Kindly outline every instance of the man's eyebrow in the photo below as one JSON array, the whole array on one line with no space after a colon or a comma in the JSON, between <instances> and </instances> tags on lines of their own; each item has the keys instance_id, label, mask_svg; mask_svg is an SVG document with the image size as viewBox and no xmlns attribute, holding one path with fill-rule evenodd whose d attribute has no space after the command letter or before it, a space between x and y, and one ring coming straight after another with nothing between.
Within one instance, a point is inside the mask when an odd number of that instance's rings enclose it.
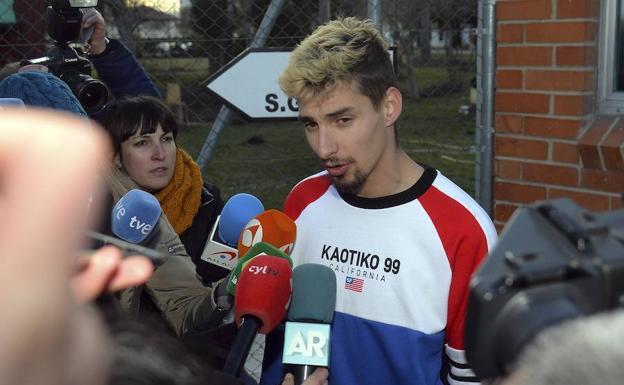
<instances>
[{"instance_id":1,"label":"man's eyebrow","mask_svg":"<svg viewBox=\"0 0 624 385\"><path fill-rule=\"evenodd\" d=\"M333 112L328 113L324 116L329 117L333 117L341 115L351 111L352 109L353 111L353 107L346 107L342 108Z\"/></svg>"},{"instance_id":2,"label":"man's eyebrow","mask_svg":"<svg viewBox=\"0 0 624 385\"><path fill-rule=\"evenodd\" d=\"M335 117L350 112L355 108L351 107L345 107L340 109L326 114L325 117ZM299 115L298 120L303 122L306 123L314 120L311 117L307 116L303 116Z\"/></svg>"}]
</instances>

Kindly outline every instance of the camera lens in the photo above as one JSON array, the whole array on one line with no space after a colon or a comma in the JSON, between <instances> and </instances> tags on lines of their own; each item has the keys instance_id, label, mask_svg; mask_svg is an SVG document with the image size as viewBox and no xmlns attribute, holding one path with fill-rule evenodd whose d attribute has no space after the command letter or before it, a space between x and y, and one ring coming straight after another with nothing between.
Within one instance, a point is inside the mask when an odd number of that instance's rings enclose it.
<instances>
[{"instance_id":1,"label":"camera lens","mask_svg":"<svg viewBox=\"0 0 624 385\"><path fill-rule=\"evenodd\" d=\"M85 110L90 115L98 112L106 106L109 98L109 91L105 84L87 75L76 72L69 72L64 74L62 78L66 82Z\"/></svg>"}]
</instances>

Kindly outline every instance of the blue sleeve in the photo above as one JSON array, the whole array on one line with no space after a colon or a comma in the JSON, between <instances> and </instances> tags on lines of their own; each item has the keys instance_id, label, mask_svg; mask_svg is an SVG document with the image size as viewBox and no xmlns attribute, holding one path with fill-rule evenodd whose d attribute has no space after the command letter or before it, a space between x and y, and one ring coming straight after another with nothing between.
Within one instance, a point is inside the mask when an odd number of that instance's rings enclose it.
<instances>
[{"instance_id":1,"label":"blue sleeve","mask_svg":"<svg viewBox=\"0 0 624 385\"><path fill-rule=\"evenodd\" d=\"M148 95L160 98L162 97L140 64L129 50L119 41L115 39L110 39L104 52L99 55L93 55L89 57L95 68L100 78L109 88L115 98L125 95L137 96L138 95Z\"/></svg>"},{"instance_id":2,"label":"blue sleeve","mask_svg":"<svg viewBox=\"0 0 624 385\"><path fill-rule=\"evenodd\" d=\"M284 376L283 369L283 365L281 361L283 348L284 334L284 324L282 323L273 331L266 336L264 354L262 366L262 373L259 385L277 385L282 383Z\"/></svg>"}]
</instances>

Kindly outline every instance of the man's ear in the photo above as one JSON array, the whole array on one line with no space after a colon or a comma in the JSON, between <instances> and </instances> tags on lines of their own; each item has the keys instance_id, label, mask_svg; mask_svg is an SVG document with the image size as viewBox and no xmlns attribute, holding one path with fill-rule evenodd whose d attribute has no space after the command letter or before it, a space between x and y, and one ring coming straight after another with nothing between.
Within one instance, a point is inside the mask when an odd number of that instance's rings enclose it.
<instances>
[{"instance_id":1,"label":"man's ear","mask_svg":"<svg viewBox=\"0 0 624 385\"><path fill-rule=\"evenodd\" d=\"M386 94L383 103L385 124L388 128L388 126L393 126L400 115L402 111L402 95L398 88L394 87L390 87L386 90Z\"/></svg>"}]
</instances>

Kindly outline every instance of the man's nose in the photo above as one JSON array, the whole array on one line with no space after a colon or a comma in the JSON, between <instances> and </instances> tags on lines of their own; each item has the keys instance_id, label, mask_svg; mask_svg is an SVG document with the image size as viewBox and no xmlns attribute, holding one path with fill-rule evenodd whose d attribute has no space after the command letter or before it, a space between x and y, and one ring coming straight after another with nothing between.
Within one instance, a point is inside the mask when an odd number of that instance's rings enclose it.
<instances>
[{"instance_id":1,"label":"man's nose","mask_svg":"<svg viewBox=\"0 0 624 385\"><path fill-rule=\"evenodd\" d=\"M318 156L322 159L326 159L330 158L336 154L338 149L337 143L333 134L330 129L319 127L318 135Z\"/></svg>"}]
</instances>

